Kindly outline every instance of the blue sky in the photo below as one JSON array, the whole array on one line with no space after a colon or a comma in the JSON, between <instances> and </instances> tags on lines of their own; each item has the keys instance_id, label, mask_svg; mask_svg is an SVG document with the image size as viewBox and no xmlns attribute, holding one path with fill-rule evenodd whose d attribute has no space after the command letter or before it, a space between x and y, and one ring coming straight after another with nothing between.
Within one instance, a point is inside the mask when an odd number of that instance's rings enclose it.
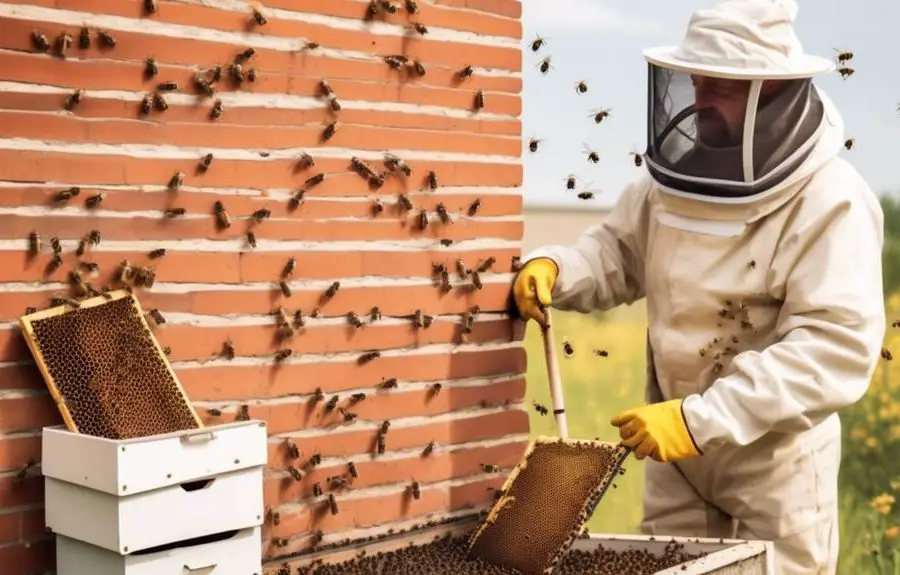
<instances>
[{"instance_id":1,"label":"blue sky","mask_svg":"<svg viewBox=\"0 0 900 575\"><path fill-rule=\"evenodd\" d=\"M641 53L648 46L680 43L692 11L716 3L711 0L697 0L624 2L608 0L523 0L524 65L523 127L525 176L524 191L527 205L611 205L625 186L640 174L628 152L645 148L646 66ZM816 81L836 104L844 118L848 136L857 139L853 150L843 152L877 192L900 189L900 116L897 111L900 94L896 39L900 20L900 3L878 0L864 3L847 0L800 0L796 29L805 51L832 58L837 48L853 50L855 74L845 82L834 73ZM592 203L579 200L565 189L563 178L572 172L602 191ZM590 109L612 108L611 117L597 125L588 116ZM601 158L598 165L589 164L583 151L584 142L599 151ZM546 45L535 55L528 46L536 34L548 39ZM551 56L552 70L543 77L535 65L545 56ZM533 136L544 140L537 154L528 152L527 141ZM578 95L574 84L586 79L590 91Z\"/></svg>"}]
</instances>

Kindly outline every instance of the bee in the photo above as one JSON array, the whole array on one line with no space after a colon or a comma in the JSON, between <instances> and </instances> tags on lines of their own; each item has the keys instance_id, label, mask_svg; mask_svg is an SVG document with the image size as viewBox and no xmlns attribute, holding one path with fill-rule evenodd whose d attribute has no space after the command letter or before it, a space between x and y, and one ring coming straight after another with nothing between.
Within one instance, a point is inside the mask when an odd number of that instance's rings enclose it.
<instances>
[{"instance_id":1,"label":"bee","mask_svg":"<svg viewBox=\"0 0 900 575\"><path fill-rule=\"evenodd\" d=\"M382 319L382 312L378 306L373 306L370 311L369 316L371 322L378 321Z\"/></svg>"},{"instance_id":2,"label":"bee","mask_svg":"<svg viewBox=\"0 0 900 575\"><path fill-rule=\"evenodd\" d=\"M449 272L446 268L440 271L440 285L441 291L445 292L449 292L452 288L450 281Z\"/></svg>"},{"instance_id":3,"label":"bee","mask_svg":"<svg viewBox=\"0 0 900 575\"><path fill-rule=\"evenodd\" d=\"M312 398L313 402L319 402L324 400L324 392L321 387L317 387L314 392Z\"/></svg>"},{"instance_id":4,"label":"bee","mask_svg":"<svg viewBox=\"0 0 900 575\"><path fill-rule=\"evenodd\" d=\"M855 138L849 138L844 142L844 146L847 150L851 150L853 147L855 143Z\"/></svg>"},{"instance_id":5,"label":"bee","mask_svg":"<svg viewBox=\"0 0 900 575\"><path fill-rule=\"evenodd\" d=\"M100 244L102 238L101 233L97 230L91 230L88 235L88 238L91 244L95 245L95 246Z\"/></svg>"},{"instance_id":6,"label":"bee","mask_svg":"<svg viewBox=\"0 0 900 575\"><path fill-rule=\"evenodd\" d=\"M152 14L157 12L157 0L144 0L144 6L145 10L148 14Z\"/></svg>"},{"instance_id":7,"label":"bee","mask_svg":"<svg viewBox=\"0 0 900 575\"><path fill-rule=\"evenodd\" d=\"M348 322L355 328L361 328L365 325L357 313L350 311L347 315Z\"/></svg>"},{"instance_id":8,"label":"bee","mask_svg":"<svg viewBox=\"0 0 900 575\"><path fill-rule=\"evenodd\" d=\"M84 95L84 90L78 89L71 93L66 99L64 103L64 108L69 111L73 110L82 100Z\"/></svg>"},{"instance_id":9,"label":"bee","mask_svg":"<svg viewBox=\"0 0 900 575\"><path fill-rule=\"evenodd\" d=\"M376 197L373 201L372 208L373 217L376 216L384 211L384 206L381 199Z\"/></svg>"},{"instance_id":10,"label":"bee","mask_svg":"<svg viewBox=\"0 0 900 575\"><path fill-rule=\"evenodd\" d=\"M453 240L452 239L448 239L444 238L446 239L440 239L439 241L440 245L444 247L448 247L453 244Z\"/></svg>"},{"instance_id":11,"label":"bee","mask_svg":"<svg viewBox=\"0 0 900 575\"><path fill-rule=\"evenodd\" d=\"M533 406L536 411L542 416L544 416L548 415L549 411L549 409L545 406L541 404L536 401L533 401Z\"/></svg>"},{"instance_id":12,"label":"bee","mask_svg":"<svg viewBox=\"0 0 900 575\"><path fill-rule=\"evenodd\" d=\"M85 200L85 206L88 210L94 208L100 204L104 200L106 196L105 191L100 193L96 194L89 197Z\"/></svg>"},{"instance_id":13,"label":"bee","mask_svg":"<svg viewBox=\"0 0 900 575\"><path fill-rule=\"evenodd\" d=\"M430 386L429 390L429 394L433 397L439 395L442 389L442 384L440 383L435 383Z\"/></svg>"},{"instance_id":14,"label":"bee","mask_svg":"<svg viewBox=\"0 0 900 575\"><path fill-rule=\"evenodd\" d=\"M608 357L609 354L608 351L600 349L596 349L592 351L596 356L601 357Z\"/></svg>"},{"instance_id":15,"label":"bee","mask_svg":"<svg viewBox=\"0 0 900 575\"><path fill-rule=\"evenodd\" d=\"M74 186L66 190L61 191L54 195L53 200L55 202L62 202L67 201L78 196L81 191L81 187Z\"/></svg>"},{"instance_id":16,"label":"bee","mask_svg":"<svg viewBox=\"0 0 900 575\"><path fill-rule=\"evenodd\" d=\"M889 361L893 360L892 353L887 349L888 348L882 347L881 352L881 356L884 360Z\"/></svg>"},{"instance_id":17,"label":"bee","mask_svg":"<svg viewBox=\"0 0 900 575\"><path fill-rule=\"evenodd\" d=\"M411 491L412 495L415 500L419 500L421 496L420 485L417 481L413 481L411 485Z\"/></svg>"},{"instance_id":18,"label":"bee","mask_svg":"<svg viewBox=\"0 0 900 575\"><path fill-rule=\"evenodd\" d=\"M136 271L135 278L135 284L139 286L150 288L154 285L156 277L153 269L147 266L142 266Z\"/></svg>"},{"instance_id":19,"label":"bee","mask_svg":"<svg viewBox=\"0 0 900 575\"><path fill-rule=\"evenodd\" d=\"M169 218L174 218L186 215L186 209L182 207L177 207L175 208L169 208L164 211L164 217Z\"/></svg>"},{"instance_id":20,"label":"bee","mask_svg":"<svg viewBox=\"0 0 900 575\"><path fill-rule=\"evenodd\" d=\"M290 298L292 295L292 291L290 287L286 281L282 280L279 283L281 291L286 298Z\"/></svg>"},{"instance_id":21,"label":"bee","mask_svg":"<svg viewBox=\"0 0 900 575\"><path fill-rule=\"evenodd\" d=\"M89 49L91 44L91 40L89 28L85 26L83 26L80 31L79 36L79 49Z\"/></svg>"},{"instance_id":22,"label":"bee","mask_svg":"<svg viewBox=\"0 0 900 575\"><path fill-rule=\"evenodd\" d=\"M398 169L406 176L411 176L412 170L405 161L393 154L385 153L384 156L384 165L390 172L395 173Z\"/></svg>"},{"instance_id":23,"label":"bee","mask_svg":"<svg viewBox=\"0 0 900 575\"><path fill-rule=\"evenodd\" d=\"M330 511L332 515L337 515L339 512L338 504L333 494L329 493L328 499L328 503Z\"/></svg>"},{"instance_id":24,"label":"bee","mask_svg":"<svg viewBox=\"0 0 900 575\"><path fill-rule=\"evenodd\" d=\"M545 75L554 67L551 64L551 56L547 56L547 57L540 61L537 66L541 73Z\"/></svg>"},{"instance_id":25,"label":"bee","mask_svg":"<svg viewBox=\"0 0 900 575\"><path fill-rule=\"evenodd\" d=\"M464 279L469 275L469 271L466 266L464 260L461 258L457 258L455 263L457 271L459 277Z\"/></svg>"},{"instance_id":26,"label":"bee","mask_svg":"<svg viewBox=\"0 0 900 575\"><path fill-rule=\"evenodd\" d=\"M324 539L324 531L321 529L317 529L313 534L311 544L314 547L320 544Z\"/></svg>"},{"instance_id":27,"label":"bee","mask_svg":"<svg viewBox=\"0 0 900 575\"><path fill-rule=\"evenodd\" d=\"M423 450L422 455L427 457L428 456L432 454L434 449L436 445L434 441L430 441L425 447Z\"/></svg>"},{"instance_id":28,"label":"bee","mask_svg":"<svg viewBox=\"0 0 900 575\"><path fill-rule=\"evenodd\" d=\"M340 281L334 281L326 290L324 293L324 297L327 299L334 297L340 288Z\"/></svg>"},{"instance_id":29,"label":"bee","mask_svg":"<svg viewBox=\"0 0 900 575\"><path fill-rule=\"evenodd\" d=\"M149 314L156 324L161 324L167 323L164 317L159 310L154 308L149 311Z\"/></svg>"},{"instance_id":30,"label":"bee","mask_svg":"<svg viewBox=\"0 0 900 575\"><path fill-rule=\"evenodd\" d=\"M309 50L315 50L319 48L320 47L320 43L316 42L307 42L305 48Z\"/></svg>"},{"instance_id":31,"label":"bee","mask_svg":"<svg viewBox=\"0 0 900 575\"><path fill-rule=\"evenodd\" d=\"M346 488L349 482L345 476L341 475L335 476L330 476L326 478L326 482L331 489L339 489Z\"/></svg>"},{"instance_id":32,"label":"bee","mask_svg":"<svg viewBox=\"0 0 900 575\"><path fill-rule=\"evenodd\" d=\"M629 154L633 156L633 162L636 167L641 167L643 163L643 156L638 152L634 151Z\"/></svg>"},{"instance_id":33,"label":"bee","mask_svg":"<svg viewBox=\"0 0 900 575\"><path fill-rule=\"evenodd\" d=\"M297 169L302 171L315 166L315 160L309 153L305 152L301 152L300 158L297 161Z\"/></svg>"},{"instance_id":34,"label":"bee","mask_svg":"<svg viewBox=\"0 0 900 575\"><path fill-rule=\"evenodd\" d=\"M301 309L295 311L293 318L294 323L298 327L304 327L306 322L303 314Z\"/></svg>"},{"instance_id":35,"label":"bee","mask_svg":"<svg viewBox=\"0 0 900 575\"><path fill-rule=\"evenodd\" d=\"M335 112L338 112L342 110L342 107L338 99L334 94L329 99L331 109Z\"/></svg>"},{"instance_id":36,"label":"bee","mask_svg":"<svg viewBox=\"0 0 900 575\"><path fill-rule=\"evenodd\" d=\"M382 435L386 435L391 425L391 421L386 420L384 421L383 421L378 432Z\"/></svg>"},{"instance_id":37,"label":"bee","mask_svg":"<svg viewBox=\"0 0 900 575\"><path fill-rule=\"evenodd\" d=\"M287 538L283 537L275 537L272 541L275 546L281 548L281 547L285 547L289 544L289 540Z\"/></svg>"},{"instance_id":38,"label":"bee","mask_svg":"<svg viewBox=\"0 0 900 575\"><path fill-rule=\"evenodd\" d=\"M427 175L427 182L430 189L435 190L437 189L439 184L437 175L434 170L430 170Z\"/></svg>"},{"instance_id":39,"label":"bee","mask_svg":"<svg viewBox=\"0 0 900 575\"><path fill-rule=\"evenodd\" d=\"M479 265L476 270L479 273L483 273L491 269L496 262L496 258L493 256L489 256L483 260Z\"/></svg>"},{"instance_id":40,"label":"bee","mask_svg":"<svg viewBox=\"0 0 900 575\"><path fill-rule=\"evenodd\" d=\"M398 382L397 378L389 378L387 379L383 379L379 386L380 388L385 389L393 389L398 386Z\"/></svg>"},{"instance_id":41,"label":"bee","mask_svg":"<svg viewBox=\"0 0 900 575\"><path fill-rule=\"evenodd\" d=\"M178 83L173 81L168 81L160 83L157 87L157 90L161 92L173 92L179 89Z\"/></svg>"},{"instance_id":42,"label":"bee","mask_svg":"<svg viewBox=\"0 0 900 575\"><path fill-rule=\"evenodd\" d=\"M151 78L155 77L158 73L158 65L154 57L149 57L145 62L145 75L147 78Z\"/></svg>"},{"instance_id":43,"label":"bee","mask_svg":"<svg viewBox=\"0 0 900 575\"><path fill-rule=\"evenodd\" d=\"M151 111L153 103L153 99L151 95L147 94L143 98L141 102L141 115L148 115Z\"/></svg>"},{"instance_id":44,"label":"bee","mask_svg":"<svg viewBox=\"0 0 900 575\"><path fill-rule=\"evenodd\" d=\"M382 356L379 350L376 350L366 352L359 356L358 361L359 364L362 365L366 364Z\"/></svg>"},{"instance_id":45,"label":"bee","mask_svg":"<svg viewBox=\"0 0 900 575\"><path fill-rule=\"evenodd\" d=\"M419 229L424 230L428 228L429 219L427 211L425 209L421 209L417 217L417 221Z\"/></svg>"},{"instance_id":46,"label":"bee","mask_svg":"<svg viewBox=\"0 0 900 575\"><path fill-rule=\"evenodd\" d=\"M435 209L438 215L441 222L446 225L452 223L452 219L450 216L448 211L442 202L438 203Z\"/></svg>"},{"instance_id":47,"label":"bee","mask_svg":"<svg viewBox=\"0 0 900 575\"><path fill-rule=\"evenodd\" d=\"M386 438L384 434L378 434L376 441L376 447L378 455L384 454L386 450Z\"/></svg>"},{"instance_id":48,"label":"bee","mask_svg":"<svg viewBox=\"0 0 900 575\"><path fill-rule=\"evenodd\" d=\"M255 20L256 24L261 26L266 24L267 20L260 10L254 7L252 11L253 15L253 19Z\"/></svg>"},{"instance_id":49,"label":"bee","mask_svg":"<svg viewBox=\"0 0 900 575\"><path fill-rule=\"evenodd\" d=\"M198 169L205 172L209 167L213 159L213 153L208 153L202 157L198 165Z\"/></svg>"},{"instance_id":50,"label":"bee","mask_svg":"<svg viewBox=\"0 0 900 575\"><path fill-rule=\"evenodd\" d=\"M212 119L216 119L220 118L223 111L223 104L221 100L216 100L213 105L210 111L210 116Z\"/></svg>"},{"instance_id":51,"label":"bee","mask_svg":"<svg viewBox=\"0 0 900 575\"><path fill-rule=\"evenodd\" d=\"M275 354L274 359L277 362L282 362L289 358L292 354L292 350L289 348L285 348L280 350Z\"/></svg>"},{"instance_id":52,"label":"bee","mask_svg":"<svg viewBox=\"0 0 900 575\"><path fill-rule=\"evenodd\" d=\"M68 50L71 46L73 42L72 36L67 32L61 32L57 37L55 43L55 47L57 52L59 56L65 58Z\"/></svg>"},{"instance_id":53,"label":"bee","mask_svg":"<svg viewBox=\"0 0 900 575\"><path fill-rule=\"evenodd\" d=\"M166 248L159 248L149 252L148 257L151 259L155 259L166 256L167 252Z\"/></svg>"},{"instance_id":54,"label":"bee","mask_svg":"<svg viewBox=\"0 0 900 575\"><path fill-rule=\"evenodd\" d=\"M392 14L396 14L397 10L398 10L396 6L391 3L390 0L380 0L380 4L382 9L387 13Z\"/></svg>"},{"instance_id":55,"label":"bee","mask_svg":"<svg viewBox=\"0 0 900 575\"><path fill-rule=\"evenodd\" d=\"M303 472L298 469L292 466L288 466L288 470L294 481L301 481L303 477Z\"/></svg>"},{"instance_id":56,"label":"bee","mask_svg":"<svg viewBox=\"0 0 900 575\"><path fill-rule=\"evenodd\" d=\"M248 70L247 75L247 80L252 83L257 81L258 77L258 75L257 71L253 68L252 68Z\"/></svg>"},{"instance_id":57,"label":"bee","mask_svg":"<svg viewBox=\"0 0 900 575\"><path fill-rule=\"evenodd\" d=\"M216 201L214 205L214 212L216 220L216 224L219 229L227 229L231 227L231 218L221 201Z\"/></svg>"},{"instance_id":58,"label":"bee","mask_svg":"<svg viewBox=\"0 0 900 575\"><path fill-rule=\"evenodd\" d=\"M462 315L462 321L463 324L462 329L462 334L468 334L472 333L473 328L475 319L473 313L468 312Z\"/></svg>"},{"instance_id":59,"label":"bee","mask_svg":"<svg viewBox=\"0 0 900 575\"><path fill-rule=\"evenodd\" d=\"M483 283L481 279L478 271L472 271L471 276L472 284L475 288L479 290L483 289Z\"/></svg>"},{"instance_id":60,"label":"bee","mask_svg":"<svg viewBox=\"0 0 900 575\"><path fill-rule=\"evenodd\" d=\"M38 31L33 31L31 35L32 42L35 47L41 52L45 52L49 49L50 45L49 41L46 36L42 33Z\"/></svg>"},{"instance_id":61,"label":"bee","mask_svg":"<svg viewBox=\"0 0 900 575\"><path fill-rule=\"evenodd\" d=\"M353 461L349 461L348 464L348 470L352 478L358 478L359 476L358 471Z\"/></svg>"},{"instance_id":62,"label":"bee","mask_svg":"<svg viewBox=\"0 0 900 575\"><path fill-rule=\"evenodd\" d=\"M314 453L307 462L304 466L305 469L310 469L320 464L322 459L321 454L317 453Z\"/></svg>"},{"instance_id":63,"label":"bee","mask_svg":"<svg viewBox=\"0 0 900 575\"><path fill-rule=\"evenodd\" d=\"M469 78L473 75L474 71L471 65L467 65L457 72L458 77L462 80Z\"/></svg>"},{"instance_id":64,"label":"bee","mask_svg":"<svg viewBox=\"0 0 900 575\"><path fill-rule=\"evenodd\" d=\"M543 141L539 139L535 138L532 137L529 142L529 150L533 153L538 151L539 144Z\"/></svg>"},{"instance_id":65,"label":"bee","mask_svg":"<svg viewBox=\"0 0 900 575\"><path fill-rule=\"evenodd\" d=\"M366 397L367 397L365 393L359 392L360 393L355 393L350 396L350 400L354 403L357 403L366 399Z\"/></svg>"},{"instance_id":66,"label":"bee","mask_svg":"<svg viewBox=\"0 0 900 575\"><path fill-rule=\"evenodd\" d=\"M546 39L538 36L531 42L531 51L535 52L539 51L546 43Z\"/></svg>"},{"instance_id":67,"label":"bee","mask_svg":"<svg viewBox=\"0 0 900 575\"><path fill-rule=\"evenodd\" d=\"M295 270L296 266L296 257L291 257L286 264L282 272L282 277L287 277L292 276Z\"/></svg>"},{"instance_id":68,"label":"bee","mask_svg":"<svg viewBox=\"0 0 900 575\"><path fill-rule=\"evenodd\" d=\"M56 256L60 255L62 251L61 241L56 237L51 237L49 242L53 251Z\"/></svg>"},{"instance_id":69,"label":"bee","mask_svg":"<svg viewBox=\"0 0 900 575\"><path fill-rule=\"evenodd\" d=\"M582 191L577 194L578 199L587 200L594 199L595 196L593 191Z\"/></svg>"},{"instance_id":70,"label":"bee","mask_svg":"<svg viewBox=\"0 0 900 575\"><path fill-rule=\"evenodd\" d=\"M854 53L852 51L842 50L836 50L838 53L836 59L839 64L844 64L850 60L854 57Z\"/></svg>"},{"instance_id":71,"label":"bee","mask_svg":"<svg viewBox=\"0 0 900 575\"><path fill-rule=\"evenodd\" d=\"M300 205L304 202L306 191L303 189L301 189L292 196L288 203L288 207L291 211L298 209Z\"/></svg>"},{"instance_id":72,"label":"bee","mask_svg":"<svg viewBox=\"0 0 900 575\"><path fill-rule=\"evenodd\" d=\"M194 82L200 90L206 97L210 97L214 96L215 90L212 84L201 75L197 73L194 77Z\"/></svg>"},{"instance_id":73,"label":"bee","mask_svg":"<svg viewBox=\"0 0 900 575\"><path fill-rule=\"evenodd\" d=\"M321 309L317 307L310 312L309 317L316 319L320 317L321 315Z\"/></svg>"},{"instance_id":74,"label":"bee","mask_svg":"<svg viewBox=\"0 0 900 575\"><path fill-rule=\"evenodd\" d=\"M410 65L410 66L417 76L421 77L426 75L426 70L423 64L416 58Z\"/></svg>"},{"instance_id":75,"label":"bee","mask_svg":"<svg viewBox=\"0 0 900 575\"><path fill-rule=\"evenodd\" d=\"M485 98L483 90L479 89L476 93L474 101L474 106L476 110L480 110L484 108L485 104Z\"/></svg>"},{"instance_id":76,"label":"bee","mask_svg":"<svg viewBox=\"0 0 900 575\"><path fill-rule=\"evenodd\" d=\"M249 245L253 248L257 248L257 239L255 233L251 231L250 231L248 232L247 233L247 241Z\"/></svg>"},{"instance_id":77,"label":"bee","mask_svg":"<svg viewBox=\"0 0 900 575\"><path fill-rule=\"evenodd\" d=\"M235 350L233 342L230 338L224 342L223 347L223 356L230 361L234 359L235 355Z\"/></svg>"},{"instance_id":78,"label":"bee","mask_svg":"<svg viewBox=\"0 0 900 575\"><path fill-rule=\"evenodd\" d=\"M321 183L325 180L326 176L323 172L307 179L304 183L305 188L311 188Z\"/></svg>"},{"instance_id":79,"label":"bee","mask_svg":"<svg viewBox=\"0 0 900 575\"><path fill-rule=\"evenodd\" d=\"M576 83L575 88L577 92L582 94L587 92L588 91L588 87L586 81L583 80Z\"/></svg>"},{"instance_id":80,"label":"bee","mask_svg":"<svg viewBox=\"0 0 900 575\"><path fill-rule=\"evenodd\" d=\"M355 156L351 157L351 168L362 176L366 178L370 178L377 175L377 174L372 167L368 165L365 161Z\"/></svg>"},{"instance_id":81,"label":"bee","mask_svg":"<svg viewBox=\"0 0 900 575\"><path fill-rule=\"evenodd\" d=\"M495 465L489 464L480 464L480 467L484 473L496 473L500 471L500 467Z\"/></svg>"},{"instance_id":82,"label":"bee","mask_svg":"<svg viewBox=\"0 0 900 575\"><path fill-rule=\"evenodd\" d=\"M414 14L418 12L418 6L415 0L405 0L405 5L406 11L410 14Z\"/></svg>"},{"instance_id":83,"label":"bee","mask_svg":"<svg viewBox=\"0 0 900 575\"><path fill-rule=\"evenodd\" d=\"M267 208L261 208L254 211L251 215L251 219L258 223L260 223L271 216L271 211Z\"/></svg>"},{"instance_id":84,"label":"bee","mask_svg":"<svg viewBox=\"0 0 900 575\"><path fill-rule=\"evenodd\" d=\"M339 407L338 410L341 414L346 424L347 423L351 422L357 418L357 414L349 411L342 407Z\"/></svg>"},{"instance_id":85,"label":"bee","mask_svg":"<svg viewBox=\"0 0 900 575\"><path fill-rule=\"evenodd\" d=\"M429 32L428 31L427 27L423 24L418 22L412 24L412 26L415 32L419 33L421 35L425 35Z\"/></svg>"},{"instance_id":86,"label":"bee","mask_svg":"<svg viewBox=\"0 0 900 575\"><path fill-rule=\"evenodd\" d=\"M234 59L235 62L240 63L244 62L252 58L255 54L255 49L249 46L248 48L236 55Z\"/></svg>"},{"instance_id":87,"label":"bee","mask_svg":"<svg viewBox=\"0 0 900 575\"><path fill-rule=\"evenodd\" d=\"M214 83L221 80L222 70L222 66L218 64L206 72L210 75L210 81Z\"/></svg>"},{"instance_id":88,"label":"bee","mask_svg":"<svg viewBox=\"0 0 900 575\"><path fill-rule=\"evenodd\" d=\"M587 160L592 163L597 164L599 161L599 153L595 151L590 148L584 143L584 152L587 156Z\"/></svg>"},{"instance_id":89,"label":"bee","mask_svg":"<svg viewBox=\"0 0 900 575\"><path fill-rule=\"evenodd\" d=\"M33 257L38 255L41 249L41 239L40 234L36 231L32 231L29 235L29 255Z\"/></svg>"},{"instance_id":90,"label":"bee","mask_svg":"<svg viewBox=\"0 0 900 575\"><path fill-rule=\"evenodd\" d=\"M116 42L115 38L111 36L108 32L102 31L98 31L97 33L101 40L102 44L106 46L111 48L116 46Z\"/></svg>"},{"instance_id":91,"label":"bee","mask_svg":"<svg viewBox=\"0 0 900 575\"><path fill-rule=\"evenodd\" d=\"M417 309L414 313L413 318L413 326L418 329L419 328L424 328L424 317L423 313L421 309Z\"/></svg>"},{"instance_id":92,"label":"bee","mask_svg":"<svg viewBox=\"0 0 900 575\"><path fill-rule=\"evenodd\" d=\"M161 112L166 111L169 107L163 95L158 93L154 93L153 98L153 103L157 110Z\"/></svg>"},{"instance_id":93,"label":"bee","mask_svg":"<svg viewBox=\"0 0 900 575\"><path fill-rule=\"evenodd\" d=\"M575 354L575 350L572 344L568 339L569 338L564 338L563 345L563 349L564 353L567 358L571 358Z\"/></svg>"},{"instance_id":94,"label":"bee","mask_svg":"<svg viewBox=\"0 0 900 575\"><path fill-rule=\"evenodd\" d=\"M837 70L841 77L841 78L845 80L850 77L855 73L855 69L845 66L840 66Z\"/></svg>"},{"instance_id":95,"label":"bee","mask_svg":"<svg viewBox=\"0 0 900 575\"><path fill-rule=\"evenodd\" d=\"M339 395L333 395L324 406L325 412L329 412L333 411L337 404L339 399Z\"/></svg>"},{"instance_id":96,"label":"bee","mask_svg":"<svg viewBox=\"0 0 900 575\"><path fill-rule=\"evenodd\" d=\"M376 0L370 0L365 13L364 18L366 20L370 20L374 19L377 15L379 9Z\"/></svg>"},{"instance_id":97,"label":"bee","mask_svg":"<svg viewBox=\"0 0 900 575\"><path fill-rule=\"evenodd\" d=\"M182 171L176 171L170 179L167 185L168 189L174 192L180 190L181 187L184 181L185 175Z\"/></svg>"},{"instance_id":98,"label":"bee","mask_svg":"<svg viewBox=\"0 0 900 575\"><path fill-rule=\"evenodd\" d=\"M117 272L117 280L122 283L126 283L131 281L134 277L135 271L128 260L123 260L119 265Z\"/></svg>"},{"instance_id":99,"label":"bee","mask_svg":"<svg viewBox=\"0 0 900 575\"><path fill-rule=\"evenodd\" d=\"M390 68L394 70L398 70L404 65L405 61L404 57L392 56L387 56L382 59Z\"/></svg>"},{"instance_id":100,"label":"bee","mask_svg":"<svg viewBox=\"0 0 900 575\"><path fill-rule=\"evenodd\" d=\"M434 317L430 315L426 314L425 314L422 319L422 325L425 329L429 328L432 324L434 320Z\"/></svg>"},{"instance_id":101,"label":"bee","mask_svg":"<svg viewBox=\"0 0 900 575\"><path fill-rule=\"evenodd\" d=\"M322 134L323 140L328 141L333 137L337 130L337 122L332 122L326 126Z\"/></svg>"},{"instance_id":102,"label":"bee","mask_svg":"<svg viewBox=\"0 0 900 575\"><path fill-rule=\"evenodd\" d=\"M243 82L245 78L243 67L240 63L233 63L228 67L229 75L233 81L239 84Z\"/></svg>"}]
</instances>

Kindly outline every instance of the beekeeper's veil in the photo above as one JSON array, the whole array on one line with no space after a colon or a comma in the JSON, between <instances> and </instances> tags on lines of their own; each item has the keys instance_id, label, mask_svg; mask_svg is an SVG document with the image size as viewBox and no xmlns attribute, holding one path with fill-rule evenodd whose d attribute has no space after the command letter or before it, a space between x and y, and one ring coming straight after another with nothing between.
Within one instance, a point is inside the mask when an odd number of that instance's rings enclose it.
<instances>
[{"instance_id":1,"label":"beekeeper's veil","mask_svg":"<svg viewBox=\"0 0 900 575\"><path fill-rule=\"evenodd\" d=\"M834 69L831 60L804 54L793 27L798 5L792 0L727 0L711 8L698 10L692 17L681 45L646 50L644 54L649 66L648 141L647 166L654 179L665 188L689 194L737 198L763 193L791 174L810 153L823 126L824 109L811 77Z\"/></svg>"}]
</instances>

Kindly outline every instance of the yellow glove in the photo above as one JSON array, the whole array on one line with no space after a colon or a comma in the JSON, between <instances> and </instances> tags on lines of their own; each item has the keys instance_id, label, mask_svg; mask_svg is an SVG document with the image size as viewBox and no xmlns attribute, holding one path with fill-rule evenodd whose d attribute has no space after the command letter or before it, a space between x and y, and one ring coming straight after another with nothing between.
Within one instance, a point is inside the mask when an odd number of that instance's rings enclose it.
<instances>
[{"instance_id":1,"label":"yellow glove","mask_svg":"<svg viewBox=\"0 0 900 575\"><path fill-rule=\"evenodd\" d=\"M643 459L648 456L660 462L670 462L697 456L702 454L693 439L684 418L681 399L660 402L628 410L612 418L611 424L619 428L620 436L624 445L632 449L637 459Z\"/></svg>"},{"instance_id":2,"label":"yellow glove","mask_svg":"<svg viewBox=\"0 0 900 575\"><path fill-rule=\"evenodd\" d=\"M545 325L545 316L541 308L551 305L551 296L558 274L557 264L550 258L537 258L527 262L518 273L513 285L513 294L516 306L523 320L527 321L532 318L542 325Z\"/></svg>"}]
</instances>

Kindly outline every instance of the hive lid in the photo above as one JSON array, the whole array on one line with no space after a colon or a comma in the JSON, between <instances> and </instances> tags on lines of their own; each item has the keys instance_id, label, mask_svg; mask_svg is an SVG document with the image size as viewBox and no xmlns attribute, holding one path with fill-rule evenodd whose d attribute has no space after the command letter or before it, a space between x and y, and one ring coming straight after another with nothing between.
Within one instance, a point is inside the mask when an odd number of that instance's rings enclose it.
<instances>
[{"instance_id":1,"label":"hive lid","mask_svg":"<svg viewBox=\"0 0 900 575\"><path fill-rule=\"evenodd\" d=\"M532 441L522 460L512 472L503 487L499 497L485 520L472 536L469 545L469 557L478 558L499 566L514 568L526 575L550 574L558 565L590 517L630 452L627 448L610 442L569 440L547 437L540 437Z\"/></svg>"},{"instance_id":2,"label":"hive lid","mask_svg":"<svg viewBox=\"0 0 900 575\"><path fill-rule=\"evenodd\" d=\"M141 437L203 427L203 423L193 408L159 344L148 326L137 298L127 290L118 290L104 295L50 308L20 317L19 323L28 346L69 431L113 439Z\"/></svg>"}]
</instances>

